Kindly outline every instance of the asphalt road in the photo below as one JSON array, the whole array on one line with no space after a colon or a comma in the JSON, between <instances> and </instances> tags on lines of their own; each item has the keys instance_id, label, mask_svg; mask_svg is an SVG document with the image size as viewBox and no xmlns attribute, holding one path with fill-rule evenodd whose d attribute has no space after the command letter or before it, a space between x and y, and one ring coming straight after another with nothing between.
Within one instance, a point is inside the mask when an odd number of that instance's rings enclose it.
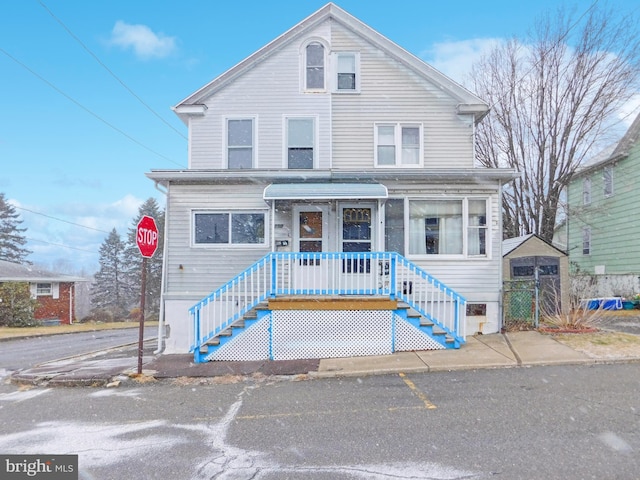
<instances>
[{"instance_id":1,"label":"asphalt road","mask_svg":"<svg viewBox=\"0 0 640 480\"><path fill-rule=\"evenodd\" d=\"M592 479L637 480L640 470L640 370L637 364L537 367L294 381L259 378L226 384L207 384L199 379L138 384L132 379L117 388L36 388L20 391L15 385L0 385L0 452L4 454L79 454L80 479L120 480L124 478L218 480L454 479L565 480Z\"/></svg>"},{"instance_id":2,"label":"asphalt road","mask_svg":"<svg viewBox=\"0 0 640 480\"><path fill-rule=\"evenodd\" d=\"M41 363L57 359L80 355L103 350L130 343L138 343L139 328L120 329L75 333L8 340L0 342L0 370L13 371L28 368ZM157 327L146 327L144 333L144 340L157 337Z\"/></svg>"}]
</instances>

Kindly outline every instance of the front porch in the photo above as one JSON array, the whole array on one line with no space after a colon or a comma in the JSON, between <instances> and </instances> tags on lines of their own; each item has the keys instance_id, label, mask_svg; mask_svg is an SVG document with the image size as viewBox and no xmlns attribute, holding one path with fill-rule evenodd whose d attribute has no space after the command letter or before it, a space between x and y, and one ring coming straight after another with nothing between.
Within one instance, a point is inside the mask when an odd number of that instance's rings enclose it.
<instances>
[{"instance_id":1,"label":"front porch","mask_svg":"<svg viewBox=\"0 0 640 480\"><path fill-rule=\"evenodd\" d=\"M272 252L192 307L190 311L193 343L190 348L196 361L328 358L344 356L379 355L402 351L458 348L465 340L465 299L460 295L399 254L391 252L317 252L311 253L289 252Z\"/></svg>"}]
</instances>

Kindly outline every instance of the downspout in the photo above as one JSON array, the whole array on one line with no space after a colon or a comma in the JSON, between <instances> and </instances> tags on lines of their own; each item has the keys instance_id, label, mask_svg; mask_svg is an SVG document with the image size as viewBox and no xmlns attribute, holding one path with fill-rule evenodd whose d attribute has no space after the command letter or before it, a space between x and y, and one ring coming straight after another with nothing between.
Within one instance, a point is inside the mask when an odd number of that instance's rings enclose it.
<instances>
[{"instance_id":1,"label":"downspout","mask_svg":"<svg viewBox=\"0 0 640 480\"><path fill-rule=\"evenodd\" d=\"M157 355L163 352L165 347L164 340L164 318L165 312L164 301L166 274L166 267L167 257L166 253L167 247L167 232L169 207L168 194L168 190L163 191L160 187L158 182L156 181L154 185L156 189L165 196L165 213L163 239L163 251L162 270L159 315L158 330L158 348L153 353Z\"/></svg>"},{"instance_id":2,"label":"downspout","mask_svg":"<svg viewBox=\"0 0 640 480\"><path fill-rule=\"evenodd\" d=\"M73 324L73 308L74 302L73 304L74 298L74 291L75 283L70 283L69 292L69 325Z\"/></svg>"}]
</instances>

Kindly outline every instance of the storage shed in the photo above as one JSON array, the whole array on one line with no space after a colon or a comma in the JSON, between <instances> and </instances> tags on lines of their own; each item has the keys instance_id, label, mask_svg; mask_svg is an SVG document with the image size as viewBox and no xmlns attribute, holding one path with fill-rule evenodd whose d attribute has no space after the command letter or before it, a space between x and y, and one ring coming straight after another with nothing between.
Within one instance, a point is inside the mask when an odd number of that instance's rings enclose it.
<instances>
[{"instance_id":1,"label":"storage shed","mask_svg":"<svg viewBox=\"0 0 640 480\"><path fill-rule=\"evenodd\" d=\"M503 240L503 251L504 314L505 319L516 317L525 318L533 312L534 304L536 271L539 281L539 296L541 309L546 312L567 312L570 307L569 259L566 253L534 234Z\"/></svg>"}]
</instances>

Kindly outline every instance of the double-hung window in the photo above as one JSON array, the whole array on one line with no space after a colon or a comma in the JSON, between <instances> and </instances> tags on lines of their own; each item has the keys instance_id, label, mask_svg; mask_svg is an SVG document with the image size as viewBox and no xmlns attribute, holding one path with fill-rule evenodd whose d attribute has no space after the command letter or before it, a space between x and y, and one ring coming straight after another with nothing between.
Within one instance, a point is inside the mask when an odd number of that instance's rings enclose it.
<instances>
[{"instance_id":1,"label":"double-hung window","mask_svg":"<svg viewBox=\"0 0 640 480\"><path fill-rule=\"evenodd\" d=\"M194 232L193 237L195 245L209 245L213 244L224 245L262 245L266 244L265 231L265 212L194 212Z\"/></svg>"},{"instance_id":2,"label":"double-hung window","mask_svg":"<svg viewBox=\"0 0 640 480\"><path fill-rule=\"evenodd\" d=\"M376 165L382 167L392 166L413 167L420 166L422 162L422 126L418 124L398 124L377 124L375 127L375 157Z\"/></svg>"},{"instance_id":3,"label":"double-hung window","mask_svg":"<svg viewBox=\"0 0 640 480\"><path fill-rule=\"evenodd\" d=\"M52 285L51 283L37 283L36 290L37 297L38 296L51 296L53 292Z\"/></svg>"},{"instance_id":4,"label":"double-hung window","mask_svg":"<svg viewBox=\"0 0 640 480\"><path fill-rule=\"evenodd\" d=\"M356 93L360 91L359 57L359 53L351 52L337 52L333 54L333 64L335 72L335 86L334 91L341 93Z\"/></svg>"},{"instance_id":5,"label":"double-hung window","mask_svg":"<svg viewBox=\"0 0 640 480\"><path fill-rule=\"evenodd\" d=\"M457 255L486 257L488 253L488 239L487 200L483 198L464 198L460 199L433 199L409 200L409 253L413 255Z\"/></svg>"},{"instance_id":6,"label":"double-hung window","mask_svg":"<svg viewBox=\"0 0 640 480\"><path fill-rule=\"evenodd\" d=\"M249 169L254 167L254 118L229 118L226 122L226 128L227 166L230 169Z\"/></svg>"},{"instance_id":7,"label":"double-hung window","mask_svg":"<svg viewBox=\"0 0 640 480\"><path fill-rule=\"evenodd\" d=\"M315 118L311 117L291 117L286 119L286 135L287 167L290 169L314 169L315 152L316 148Z\"/></svg>"},{"instance_id":8,"label":"double-hung window","mask_svg":"<svg viewBox=\"0 0 640 480\"><path fill-rule=\"evenodd\" d=\"M613 189L613 168L610 164L609 166L604 167L603 174L604 196L608 197L612 196L614 192Z\"/></svg>"},{"instance_id":9,"label":"double-hung window","mask_svg":"<svg viewBox=\"0 0 640 480\"><path fill-rule=\"evenodd\" d=\"M583 180L583 205L587 205L591 204L591 178L586 176Z\"/></svg>"},{"instance_id":10,"label":"double-hung window","mask_svg":"<svg viewBox=\"0 0 640 480\"><path fill-rule=\"evenodd\" d=\"M305 90L325 90L325 48L320 42L312 42L307 45L305 49Z\"/></svg>"},{"instance_id":11,"label":"double-hung window","mask_svg":"<svg viewBox=\"0 0 640 480\"><path fill-rule=\"evenodd\" d=\"M582 245L582 254L585 255L590 255L591 253L591 228L589 227L583 227L582 232L582 238L583 236Z\"/></svg>"}]
</instances>

